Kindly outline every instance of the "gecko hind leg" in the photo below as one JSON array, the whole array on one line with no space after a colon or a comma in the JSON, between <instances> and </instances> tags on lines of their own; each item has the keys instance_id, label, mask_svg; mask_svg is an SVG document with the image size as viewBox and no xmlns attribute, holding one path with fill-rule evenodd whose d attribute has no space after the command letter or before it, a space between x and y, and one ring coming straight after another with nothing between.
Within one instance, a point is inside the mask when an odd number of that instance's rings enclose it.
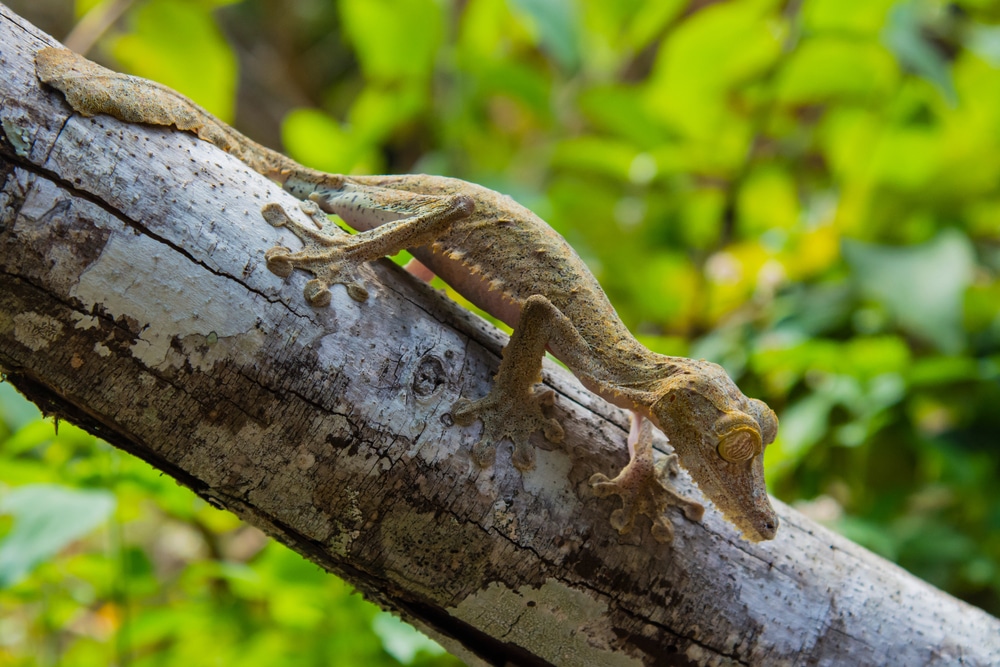
<instances>
[{"instance_id":1,"label":"gecko hind leg","mask_svg":"<svg viewBox=\"0 0 1000 667\"><path fill-rule=\"evenodd\" d=\"M665 515L668 505L680 506L691 521L700 521L704 513L704 508L701 504L686 498L671 488L666 478L678 475L677 454L669 454L658 467L653 460L652 435L652 425L650 421L634 413L628 441L630 460L624 469L612 480L602 473L595 473L589 480L598 498L616 494L621 498L622 506L611 514L610 523L621 535L631 532L637 514L644 514L652 520L652 535L659 543L670 543L673 539L674 532L671 522Z\"/></svg>"},{"instance_id":2,"label":"gecko hind leg","mask_svg":"<svg viewBox=\"0 0 1000 667\"><path fill-rule=\"evenodd\" d=\"M405 248L426 245L436 240L458 219L469 216L474 211L474 204L468 196L430 196L370 186L353 186L350 193L352 203L375 210L389 211L402 217L356 234L348 234L327 219L323 211L336 212L336 197L313 196L302 204L302 209L316 225L306 225L293 218L277 203L268 203L261 212L270 225L289 228L303 243L304 247L297 252L280 246L269 249L265 255L269 271L286 278L297 267L315 275L304 288L305 299L313 306L321 307L330 304L330 286L344 283L350 298L363 302L369 294L357 278L357 269L363 263L398 252Z\"/></svg>"},{"instance_id":3,"label":"gecko hind leg","mask_svg":"<svg viewBox=\"0 0 1000 667\"><path fill-rule=\"evenodd\" d=\"M304 248L296 253L284 246L273 247L265 253L268 269L282 278L290 276L294 268L302 268L317 276L306 283L304 290L305 298L313 306L326 306L330 301L329 287L334 284L344 284L350 297L357 301L367 300L368 293L356 276L356 269L360 261L352 261L345 251L350 247L351 236L330 221L313 201L302 201L299 207L315 222L316 228L301 223L290 216L278 203L269 203L262 208L262 215L269 224L276 227L286 227L303 241ZM331 259L339 250L343 254L339 262Z\"/></svg>"},{"instance_id":4,"label":"gecko hind leg","mask_svg":"<svg viewBox=\"0 0 1000 667\"><path fill-rule=\"evenodd\" d=\"M479 400L459 399L450 412L458 425L471 425L477 418L483 422L482 436L473 449L474 459L482 466L488 466L495 457L496 446L506 439L514 444L512 460L516 468L525 471L534 467L535 454L528 437L536 431L541 431L547 440L556 444L563 439L564 431L557 420L545 417L542 409L554 404L553 390L535 388L540 379L542 362L547 344L555 337L561 340L563 334L579 339L579 335L565 316L544 296L536 295L526 300L518 323L508 344L504 349L501 363L490 392Z\"/></svg>"}]
</instances>

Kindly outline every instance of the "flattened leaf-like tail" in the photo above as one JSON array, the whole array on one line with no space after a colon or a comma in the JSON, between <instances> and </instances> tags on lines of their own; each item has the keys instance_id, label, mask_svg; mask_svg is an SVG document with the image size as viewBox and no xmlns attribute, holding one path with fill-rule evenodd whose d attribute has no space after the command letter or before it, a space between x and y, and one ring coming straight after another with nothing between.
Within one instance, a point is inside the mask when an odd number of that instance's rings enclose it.
<instances>
[{"instance_id":1,"label":"flattened leaf-like tail","mask_svg":"<svg viewBox=\"0 0 1000 667\"><path fill-rule=\"evenodd\" d=\"M85 116L108 114L126 122L168 126L189 132L231 154L259 173L282 181L282 174L302 168L287 157L260 145L241 134L183 95L154 81L111 71L67 49L47 47L36 54L36 74L41 81L61 91L75 111Z\"/></svg>"}]
</instances>

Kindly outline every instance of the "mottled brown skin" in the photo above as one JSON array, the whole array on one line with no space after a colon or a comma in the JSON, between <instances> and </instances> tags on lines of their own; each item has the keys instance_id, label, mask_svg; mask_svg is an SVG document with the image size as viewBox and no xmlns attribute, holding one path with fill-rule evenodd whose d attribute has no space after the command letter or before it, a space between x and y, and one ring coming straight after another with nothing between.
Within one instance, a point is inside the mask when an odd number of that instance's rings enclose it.
<instances>
[{"instance_id":1,"label":"mottled brown skin","mask_svg":"<svg viewBox=\"0 0 1000 667\"><path fill-rule=\"evenodd\" d=\"M637 415L630 441L630 463L613 481L599 472L590 480L598 495L620 494L624 507L613 514L612 524L627 533L639 513L651 517L655 539L670 542L673 532L663 515L667 504L679 504L694 521L701 517L701 506L679 496L665 485L666 473L654 469L647 420L666 433L681 462L704 493L749 541L773 539L779 522L767 498L762 466L763 448L776 437L777 417L763 402L745 397L720 366L713 363L655 354L639 343L622 323L594 276L564 239L535 214L506 196L462 180L429 175L345 176L305 169L286 157L250 141L179 94L154 82L110 72L64 49L42 49L36 59L38 78L62 91L75 110L87 116L105 112L126 121L172 126L191 132L233 154L255 170L282 183L285 189L303 201L313 224L299 222L274 203L262 211L271 224L289 227L305 244L301 251L273 247L266 255L270 270L285 277L298 267L314 273L304 292L308 302L319 307L330 303L330 286L344 283L352 299L364 300L368 293L355 276L357 265L405 248L468 299L515 328L489 395L474 401L460 399L451 412L460 426L483 421L483 436L472 452L482 466L492 462L496 445L509 438L514 444L513 463L522 470L532 467L535 456L527 438L539 429L552 442L564 435L557 421L545 417L541 408L552 401L552 392L535 389L546 347L561 360L595 393ZM345 236L323 213L337 214L360 233Z\"/></svg>"}]
</instances>

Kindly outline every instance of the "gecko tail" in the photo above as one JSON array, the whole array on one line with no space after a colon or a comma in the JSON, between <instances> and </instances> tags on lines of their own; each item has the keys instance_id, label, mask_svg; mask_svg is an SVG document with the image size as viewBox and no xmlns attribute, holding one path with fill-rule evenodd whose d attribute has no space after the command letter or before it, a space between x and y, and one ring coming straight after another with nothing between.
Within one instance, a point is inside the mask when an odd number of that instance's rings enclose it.
<instances>
[{"instance_id":1,"label":"gecko tail","mask_svg":"<svg viewBox=\"0 0 1000 667\"><path fill-rule=\"evenodd\" d=\"M75 111L85 116L107 114L129 123L139 123L172 127L189 132L229 153L257 172L280 181L281 175L302 168L287 157L260 145L241 134L200 106L173 90L153 81L109 70L67 49L47 47L36 54L36 74L41 81L61 91Z\"/></svg>"}]
</instances>

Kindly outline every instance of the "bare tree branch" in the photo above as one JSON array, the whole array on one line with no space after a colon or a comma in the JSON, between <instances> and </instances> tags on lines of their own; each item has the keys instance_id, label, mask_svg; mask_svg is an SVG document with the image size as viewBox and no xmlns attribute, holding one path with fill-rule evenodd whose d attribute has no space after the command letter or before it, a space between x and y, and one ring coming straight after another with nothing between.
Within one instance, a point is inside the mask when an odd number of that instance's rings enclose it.
<instances>
[{"instance_id":1,"label":"bare tree branch","mask_svg":"<svg viewBox=\"0 0 1000 667\"><path fill-rule=\"evenodd\" d=\"M480 427L455 427L447 410L460 395L483 396L497 365L503 335L384 261L364 273L372 296L360 305L337 288L332 306L313 310L301 298L303 275L283 281L264 269L264 251L276 243L297 243L260 219L261 204L275 200L294 210L290 197L222 152L185 134L72 115L59 94L41 87L34 74L34 53L53 42L0 5L0 202L0 365L9 381L49 411L142 458L355 586L377 603L397 611L472 664L990 665L1000 663L1000 621L931 587L778 503L782 526L776 541L755 545L745 542L710 508L702 524L675 517L677 536L669 548L653 541L644 518L633 533L620 537L607 523L617 501L596 499L586 482L594 472L612 472L625 464L625 418L552 364L545 380L558 394L555 411L568 432L558 449L539 449L537 469L519 474L503 447L493 469L477 469L468 453Z\"/></svg>"}]
</instances>

